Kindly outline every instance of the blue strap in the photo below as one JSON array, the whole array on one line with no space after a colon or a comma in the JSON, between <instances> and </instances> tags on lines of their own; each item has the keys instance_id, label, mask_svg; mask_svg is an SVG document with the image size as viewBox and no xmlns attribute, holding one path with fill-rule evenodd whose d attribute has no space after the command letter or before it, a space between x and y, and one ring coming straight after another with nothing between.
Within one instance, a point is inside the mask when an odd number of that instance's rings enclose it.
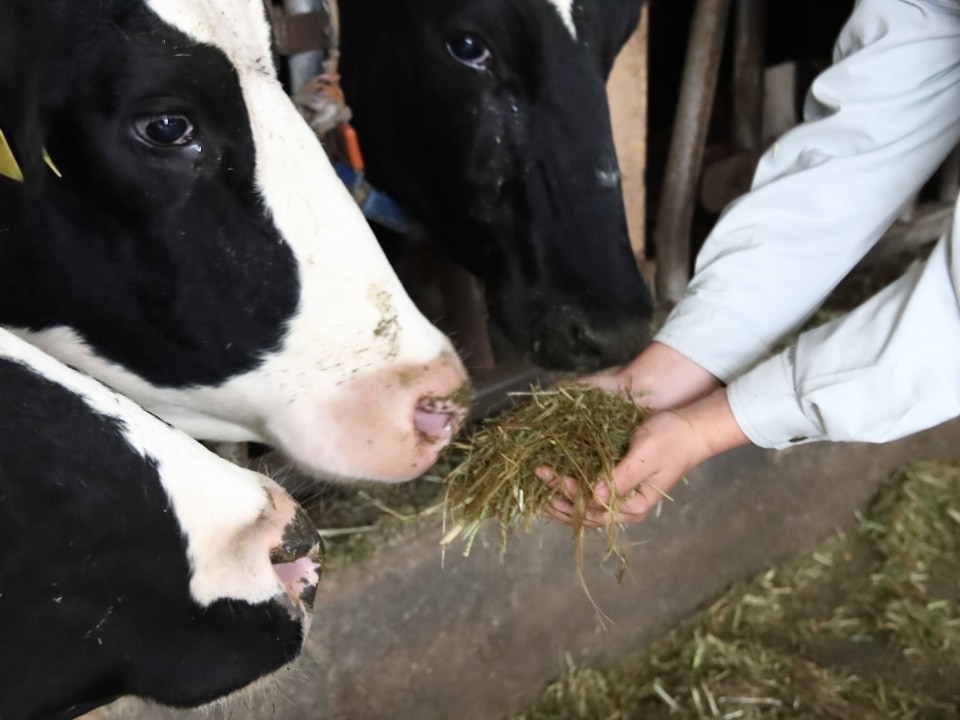
<instances>
[{"instance_id":1,"label":"blue strap","mask_svg":"<svg viewBox=\"0 0 960 720\"><path fill-rule=\"evenodd\" d=\"M412 229L414 224L412 219L396 201L371 186L365 179L364 175L343 162L334 161L333 165L338 175L358 204L365 217L370 221L381 225L400 234L408 234Z\"/></svg>"}]
</instances>

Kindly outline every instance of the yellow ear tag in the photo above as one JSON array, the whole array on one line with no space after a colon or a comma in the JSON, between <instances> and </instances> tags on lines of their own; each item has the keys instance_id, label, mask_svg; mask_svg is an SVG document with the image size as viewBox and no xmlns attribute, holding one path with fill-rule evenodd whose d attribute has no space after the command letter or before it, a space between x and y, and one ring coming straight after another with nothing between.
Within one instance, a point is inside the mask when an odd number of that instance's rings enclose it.
<instances>
[{"instance_id":1,"label":"yellow ear tag","mask_svg":"<svg viewBox=\"0 0 960 720\"><path fill-rule=\"evenodd\" d=\"M18 182L23 182L24 178L22 172L4 135L2 129L0 129L0 176L4 176Z\"/></svg>"},{"instance_id":2,"label":"yellow ear tag","mask_svg":"<svg viewBox=\"0 0 960 720\"><path fill-rule=\"evenodd\" d=\"M46 150L45 148L43 151L43 157L46 164L57 177L58 179L63 177L61 173L55 165Z\"/></svg>"}]
</instances>

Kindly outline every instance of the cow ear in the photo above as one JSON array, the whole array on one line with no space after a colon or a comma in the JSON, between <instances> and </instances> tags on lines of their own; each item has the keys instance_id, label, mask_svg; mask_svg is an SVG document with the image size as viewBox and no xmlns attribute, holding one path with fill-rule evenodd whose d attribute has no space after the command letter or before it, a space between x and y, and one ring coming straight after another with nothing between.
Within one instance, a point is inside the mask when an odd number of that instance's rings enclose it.
<instances>
[{"instance_id":1,"label":"cow ear","mask_svg":"<svg viewBox=\"0 0 960 720\"><path fill-rule=\"evenodd\" d=\"M38 94L42 39L40 19L40 3L35 0L0 0L0 134L0 183L5 183L4 178L20 181L38 178L44 167L44 157L38 107Z\"/></svg>"}]
</instances>

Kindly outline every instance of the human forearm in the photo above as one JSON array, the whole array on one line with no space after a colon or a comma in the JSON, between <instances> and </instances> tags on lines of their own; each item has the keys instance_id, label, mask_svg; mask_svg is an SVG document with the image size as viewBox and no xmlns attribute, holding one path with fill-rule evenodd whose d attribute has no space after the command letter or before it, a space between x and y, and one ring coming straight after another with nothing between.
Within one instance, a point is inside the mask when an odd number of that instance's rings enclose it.
<instances>
[{"instance_id":1,"label":"human forearm","mask_svg":"<svg viewBox=\"0 0 960 720\"><path fill-rule=\"evenodd\" d=\"M904 205L960 140L960 11L931 0L906 3L889 0L861 0L838 43L841 59L815 81L807 104L808 120L779 139L760 161L751 191L725 211L698 256L696 273L685 296L656 338L725 381L733 380L766 354L782 336L794 330L817 308L835 285L881 236Z\"/></svg>"},{"instance_id":2,"label":"human forearm","mask_svg":"<svg viewBox=\"0 0 960 720\"><path fill-rule=\"evenodd\" d=\"M953 238L943 238L926 261L845 317L803 334L795 347L767 361L734 382L728 388L732 410L748 436L759 446L778 448L816 440L886 442L936 425L960 414L960 266L960 228L955 224Z\"/></svg>"},{"instance_id":3,"label":"human forearm","mask_svg":"<svg viewBox=\"0 0 960 720\"><path fill-rule=\"evenodd\" d=\"M731 408L726 388L720 388L703 398L676 411L675 414L690 426L692 435L696 436L696 442L692 445L697 449L687 462L686 472L709 458L750 442L738 423Z\"/></svg>"},{"instance_id":4,"label":"human forearm","mask_svg":"<svg viewBox=\"0 0 960 720\"><path fill-rule=\"evenodd\" d=\"M720 386L718 379L692 361L671 348L658 342L654 342L620 372L626 388L639 395L638 404L653 410L675 409L705 397Z\"/></svg>"}]
</instances>

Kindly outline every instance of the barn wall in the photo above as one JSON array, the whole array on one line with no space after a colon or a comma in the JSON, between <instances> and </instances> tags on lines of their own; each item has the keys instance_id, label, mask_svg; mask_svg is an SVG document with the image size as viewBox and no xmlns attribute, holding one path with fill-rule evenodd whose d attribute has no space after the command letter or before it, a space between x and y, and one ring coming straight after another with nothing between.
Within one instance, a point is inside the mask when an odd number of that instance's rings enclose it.
<instances>
[{"instance_id":1,"label":"barn wall","mask_svg":"<svg viewBox=\"0 0 960 720\"><path fill-rule=\"evenodd\" d=\"M637 257L642 259L645 242L645 178L647 139L647 100L648 76L647 72L648 18L647 8L644 8L641 23L618 57L608 82L608 91L615 143L621 170L624 198L631 244Z\"/></svg>"}]
</instances>

